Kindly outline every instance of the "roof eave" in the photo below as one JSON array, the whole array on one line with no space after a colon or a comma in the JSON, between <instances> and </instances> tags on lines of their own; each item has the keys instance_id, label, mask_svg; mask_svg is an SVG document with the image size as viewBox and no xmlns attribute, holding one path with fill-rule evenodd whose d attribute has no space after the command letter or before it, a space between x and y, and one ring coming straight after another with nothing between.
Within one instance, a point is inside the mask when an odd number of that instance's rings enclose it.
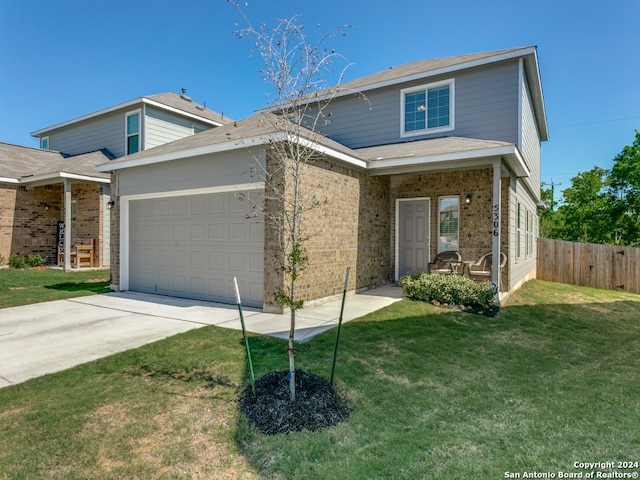
<instances>
[{"instance_id":1,"label":"roof eave","mask_svg":"<svg viewBox=\"0 0 640 480\"><path fill-rule=\"evenodd\" d=\"M497 147L472 150L466 150L430 155L397 157L370 161L369 168L371 175L387 175L428 171L435 171L476 168L484 166L491 166L494 159L503 158L517 177L530 177L530 172L517 148L513 145L506 145Z\"/></svg>"},{"instance_id":2,"label":"roof eave","mask_svg":"<svg viewBox=\"0 0 640 480\"><path fill-rule=\"evenodd\" d=\"M543 93L538 60L537 51L534 47L530 55L524 56L524 63L526 75L530 84L529 87L536 116L537 125L541 141L547 141L549 137L548 127Z\"/></svg>"},{"instance_id":3,"label":"roof eave","mask_svg":"<svg viewBox=\"0 0 640 480\"><path fill-rule=\"evenodd\" d=\"M103 115L123 109L127 109L140 104L146 104L188 117L218 127L224 124L204 117L198 116L193 114L145 97L138 97L138 98L102 109L82 116L34 131L29 134L33 137L38 137L45 133L49 132L94 118Z\"/></svg>"},{"instance_id":4,"label":"roof eave","mask_svg":"<svg viewBox=\"0 0 640 480\"><path fill-rule=\"evenodd\" d=\"M350 89L340 90L340 86L336 87L336 92L332 91L325 96L334 98L386 87L430 77L452 73L462 70L481 66L506 60L519 58L531 54L535 54L536 48L534 46L521 48L479 59L472 60L465 62L436 69L426 71L366 85L356 89Z\"/></svg>"},{"instance_id":5,"label":"roof eave","mask_svg":"<svg viewBox=\"0 0 640 480\"><path fill-rule=\"evenodd\" d=\"M110 178L70 173L68 172L61 171L59 172L54 172L38 175L23 177L19 180L20 184L33 187L37 186L57 184L62 183L66 180L74 180L78 182L89 183L110 184Z\"/></svg>"},{"instance_id":6,"label":"roof eave","mask_svg":"<svg viewBox=\"0 0 640 480\"><path fill-rule=\"evenodd\" d=\"M198 156L229 151L237 149L263 145L267 143L271 140L284 140L287 136L281 135L258 136L245 139L232 140L220 143L194 148L150 156L146 156L129 160L120 160L116 162L110 162L100 165L95 169L99 172L108 172L130 168L155 164Z\"/></svg>"}]
</instances>

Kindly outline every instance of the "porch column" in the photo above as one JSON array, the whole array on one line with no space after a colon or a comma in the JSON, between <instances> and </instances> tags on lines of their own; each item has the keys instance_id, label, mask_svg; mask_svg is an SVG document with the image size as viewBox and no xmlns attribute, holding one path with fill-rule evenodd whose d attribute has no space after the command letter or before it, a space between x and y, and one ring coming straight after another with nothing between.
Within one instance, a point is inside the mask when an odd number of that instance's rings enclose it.
<instances>
[{"instance_id":1,"label":"porch column","mask_svg":"<svg viewBox=\"0 0 640 480\"><path fill-rule=\"evenodd\" d=\"M71 267L71 237L72 233L71 230L72 226L71 211L71 180L65 177L64 186L64 209L65 215L64 224L65 222L64 231L64 246L63 244L64 252L64 271L70 271Z\"/></svg>"},{"instance_id":2,"label":"porch column","mask_svg":"<svg viewBox=\"0 0 640 480\"><path fill-rule=\"evenodd\" d=\"M493 282L497 285L500 291L500 263L501 217L501 158L493 162L493 191L492 224L493 228L492 232L493 236L492 249L492 270L491 277Z\"/></svg>"}]
</instances>

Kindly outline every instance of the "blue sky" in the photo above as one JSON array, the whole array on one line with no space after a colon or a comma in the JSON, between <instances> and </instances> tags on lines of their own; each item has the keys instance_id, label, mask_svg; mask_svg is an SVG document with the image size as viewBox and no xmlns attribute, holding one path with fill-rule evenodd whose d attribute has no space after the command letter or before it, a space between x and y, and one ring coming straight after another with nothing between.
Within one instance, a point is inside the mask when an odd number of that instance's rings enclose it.
<instances>
[{"instance_id":1,"label":"blue sky","mask_svg":"<svg viewBox=\"0 0 640 480\"><path fill-rule=\"evenodd\" d=\"M562 182L561 190L570 184L570 178L597 165L608 169L614 156L634 139L634 129L640 130L640 27L640 0L611 0L607 2L588 0L482 0L407 0L403 2L387 0L312 1L292 0L249 0L247 13L253 22L274 24L274 19L299 14L305 25L327 32L340 25L351 25L345 37L335 37L331 45L353 64L346 73L346 81L411 61L533 45L537 46L551 140L543 144L542 181ZM35 130L141 96L183 89L196 101L235 119L243 118L268 103L268 88L258 77L259 60L250 54L248 42L233 36L242 19L226 0L111 0L100 2L81 0L0 0L0 141L35 147L38 142L28 134Z\"/></svg>"}]
</instances>

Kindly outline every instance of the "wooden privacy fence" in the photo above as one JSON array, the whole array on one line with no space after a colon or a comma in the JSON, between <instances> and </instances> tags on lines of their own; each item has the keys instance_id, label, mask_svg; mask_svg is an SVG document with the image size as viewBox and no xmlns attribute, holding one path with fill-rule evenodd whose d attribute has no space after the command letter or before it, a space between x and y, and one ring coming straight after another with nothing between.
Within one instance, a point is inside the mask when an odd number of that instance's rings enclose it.
<instances>
[{"instance_id":1,"label":"wooden privacy fence","mask_svg":"<svg viewBox=\"0 0 640 480\"><path fill-rule=\"evenodd\" d=\"M640 294L640 248L571 242L559 240L554 240L540 237L538 241L537 278L550 281L611 290L625 291Z\"/></svg>"}]
</instances>

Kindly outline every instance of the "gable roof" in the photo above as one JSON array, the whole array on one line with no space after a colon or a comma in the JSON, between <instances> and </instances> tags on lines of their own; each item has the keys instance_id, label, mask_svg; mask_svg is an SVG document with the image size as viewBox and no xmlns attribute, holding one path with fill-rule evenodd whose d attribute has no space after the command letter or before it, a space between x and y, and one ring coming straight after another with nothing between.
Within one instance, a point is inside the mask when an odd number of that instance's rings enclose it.
<instances>
[{"instance_id":1,"label":"gable roof","mask_svg":"<svg viewBox=\"0 0 640 480\"><path fill-rule=\"evenodd\" d=\"M66 178L81 180L90 182L109 183L109 174L96 172L96 166L104 163L114 158L112 154L106 150L97 151L71 157L67 157L59 152L44 150L4 143L0 142L0 181L8 183L15 183L31 185L60 183Z\"/></svg>"},{"instance_id":2,"label":"gable roof","mask_svg":"<svg viewBox=\"0 0 640 480\"><path fill-rule=\"evenodd\" d=\"M309 147L337 159L361 168L366 168L366 163L349 148L322 135L288 121L282 117L271 113L262 112L232 123L191 136L120 158L97 168L98 172L103 172L181 159L201 155L246 148L266 144L273 141L297 140Z\"/></svg>"},{"instance_id":3,"label":"gable roof","mask_svg":"<svg viewBox=\"0 0 640 480\"><path fill-rule=\"evenodd\" d=\"M341 84L335 88L330 88L316 94L319 98L328 97L336 98L356 93L361 93L376 89L440 75L453 73L462 70L504 61L522 58L536 117L537 124L541 140L548 140L548 129L537 56L537 48L533 46L515 48L417 61L395 67L350 81Z\"/></svg>"},{"instance_id":4,"label":"gable roof","mask_svg":"<svg viewBox=\"0 0 640 480\"><path fill-rule=\"evenodd\" d=\"M390 85L407 82L418 79L442 74L514 58L535 52L535 47L524 47L479 53L454 56L416 61L390 68L386 70L343 83L338 88L338 95L353 92L361 92Z\"/></svg>"},{"instance_id":5,"label":"gable roof","mask_svg":"<svg viewBox=\"0 0 640 480\"><path fill-rule=\"evenodd\" d=\"M138 105L149 105L174 113L189 117L204 123L214 126L219 126L233 121L232 119L226 118L222 115L203 106L197 104L188 97L171 92L140 97L115 105L69 120L47 127L31 132L30 136L39 137L55 130L119 110L124 109L129 109Z\"/></svg>"}]
</instances>

